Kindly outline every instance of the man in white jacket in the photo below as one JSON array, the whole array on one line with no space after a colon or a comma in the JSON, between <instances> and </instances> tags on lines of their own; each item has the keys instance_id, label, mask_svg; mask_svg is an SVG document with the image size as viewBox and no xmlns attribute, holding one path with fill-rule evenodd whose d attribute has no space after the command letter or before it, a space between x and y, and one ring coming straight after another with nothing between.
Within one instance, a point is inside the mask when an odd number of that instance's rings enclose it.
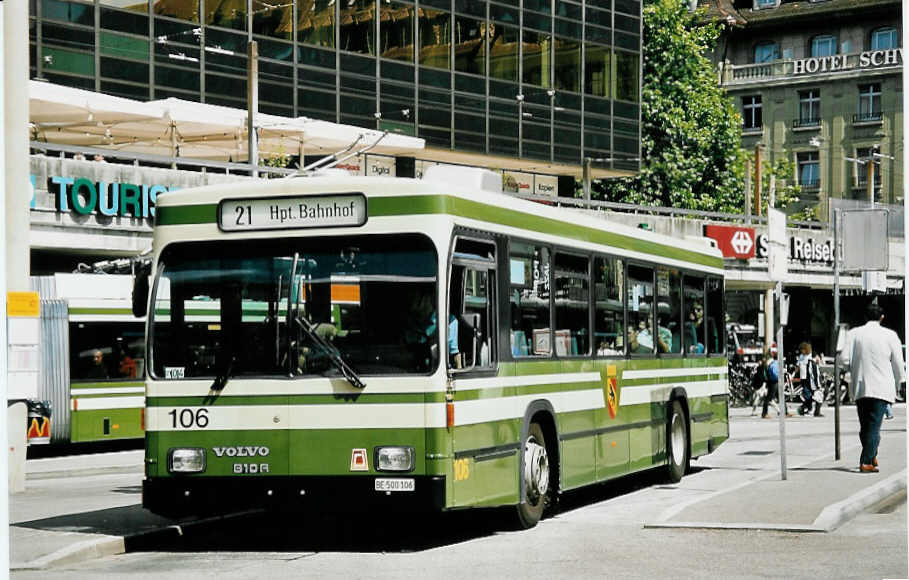
<instances>
[{"instance_id":1,"label":"man in white jacket","mask_svg":"<svg viewBox=\"0 0 909 580\"><path fill-rule=\"evenodd\" d=\"M878 472L877 452L880 439L880 428L887 405L895 401L898 384L906 380L900 342L896 333L892 330L882 327L883 311L874 301L866 310L866 325L850 329L842 356L843 363L849 367L851 375L850 396L856 403L860 426L860 437L862 448L859 471L864 472Z\"/></svg>"}]
</instances>

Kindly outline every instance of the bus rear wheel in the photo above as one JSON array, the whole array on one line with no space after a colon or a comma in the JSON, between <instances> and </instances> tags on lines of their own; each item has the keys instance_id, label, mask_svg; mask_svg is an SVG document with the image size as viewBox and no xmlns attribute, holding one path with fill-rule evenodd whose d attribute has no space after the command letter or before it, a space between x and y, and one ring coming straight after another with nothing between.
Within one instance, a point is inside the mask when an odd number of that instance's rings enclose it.
<instances>
[{"instance_id":1,"label":"bus rear wheel","mask_svg":"<svg viewBox=\"0 0 909 580\"><path fill-rule=\"evenodd\" d=\"M551 495L549 458L542 429L538 423L532 422L529 427L527 435L523 442L519 476L521 480L522 497L517 507L518 524L525 529L534 527L542 517L544 511L549 503Z\"/></svg>"},{"instance_id":2,"label":"bus rear wheel","mask_svg":"<svg viewBox=\"0 0 909 580\"><path fill-rule=\"evenodd\" d=\"M668 480L674 483L679 482L687 471L689 466L689 439L685 413L679 400L670 401L667 429L667 462L666 473Z\"/></svg>"}]
</instances>

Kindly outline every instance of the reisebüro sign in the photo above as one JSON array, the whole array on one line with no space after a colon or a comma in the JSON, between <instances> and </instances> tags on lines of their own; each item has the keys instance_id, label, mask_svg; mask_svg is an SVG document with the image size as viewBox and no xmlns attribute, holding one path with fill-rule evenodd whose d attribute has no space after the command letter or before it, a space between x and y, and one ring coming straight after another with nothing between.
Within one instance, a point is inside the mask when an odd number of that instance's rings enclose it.
<instances>
[{"instance_id":1,"label":"reiseb\u00fcro sign","mask_svg":"<svg viewBox=\"0 0 909 580\"><path fill-rule=\"evenodd\" d=\"M858 54L843 54L793 60L793 75L833 72L853 69L872 68L887 66L901 65L903 61L902 56L902 49L891 49L887 50L867 51Z\"/></svg>"},{"instance_id":2,"label":"reiseb\u00fcro sign","mask_svg":"<svg viewBox=\"0 0 909 580\"><path fill-rule=\"evenodd\" d=\"M221 230L226 231L261 230L356 226L362 226L367 220L366 197L360 193L345 193L345 194L310 196L292 196L276 198L255 198L224 200L219 204L218 221Z\"/></svg>"}]
</instances>

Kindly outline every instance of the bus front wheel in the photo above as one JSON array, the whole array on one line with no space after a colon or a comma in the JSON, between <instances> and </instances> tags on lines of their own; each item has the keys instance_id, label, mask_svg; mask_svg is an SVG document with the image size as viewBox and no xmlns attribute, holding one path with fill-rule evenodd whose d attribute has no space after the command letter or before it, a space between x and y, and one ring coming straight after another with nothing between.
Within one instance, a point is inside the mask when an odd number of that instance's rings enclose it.
<instances>
[{"instance_id":1,"label":"bus front wheel","mask_svg":"<svg viewBox=\"0 0 909 580\"><path fill-rule=\"evenodd\" d=\"M677 399L670 402L667 435L667 466L666 471L667 477L672 483L679 482L688 469L689 463L689 444L688 429L686 423L686 416L681 404Z\"/></svg>"},{"instance_id":2,"label":"bus front wheel","mask_svg":"<svg viewBox=\"0 0 909 580\"><path fill-rule=\"evenodd\" d=\"M521 500L517 506L518 524L525 529L534 527L541 518L550 498L551 493L550 478L550 465L543 431L539 424L535 422L530 424L527 435L523 442L522 451L523 455L520 464L520 472L522 495Z\"/></svg>"}]
</instances>

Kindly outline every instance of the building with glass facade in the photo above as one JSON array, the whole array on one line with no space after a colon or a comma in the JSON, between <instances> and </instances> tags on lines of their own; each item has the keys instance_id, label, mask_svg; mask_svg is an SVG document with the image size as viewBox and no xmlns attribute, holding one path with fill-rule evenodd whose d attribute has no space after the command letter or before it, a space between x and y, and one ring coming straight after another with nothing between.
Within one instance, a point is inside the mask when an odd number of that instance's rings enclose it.
<instances>
[{"instance_id":1,"label":"building with glass facade","mask_svg":"<svg viewBox=\"0 0 909 580\"><path fill-rule=\"evenodd\" d=\"M739 105L743 119L743 147L752 151L757 144L763 144L765 159L789 158L795 165L795 180L801 187L802 202L792 209L815 208L817 217L827 221L831 206L844 206L869 199L872 185L876 202L902 205L904 199L902 82L901 7L899 0L831 0L819 1L761 0L708 0L706 10L711 17L727 24L715 53L722 84Z\"/></svg>"},{"instance_id":2,"label":"building with glass facade","mask_svg":"<svg viewBox=\"0 0 909 580\"><path fill-rule=\"evenodd\" d=\"M407 2L395 0L102 0L90 1L30 0L31 77L140 100L173 97L246 109L247 41L258 41L259 111L289 117L302 116L418 136L425 139L430 159L493 167L518 166L548 174L578 175L585 158L594 158L598 176L625 175L638 170L640 137L641 6L638 0L430 0Z\"/></svg>"}]
</instances>

